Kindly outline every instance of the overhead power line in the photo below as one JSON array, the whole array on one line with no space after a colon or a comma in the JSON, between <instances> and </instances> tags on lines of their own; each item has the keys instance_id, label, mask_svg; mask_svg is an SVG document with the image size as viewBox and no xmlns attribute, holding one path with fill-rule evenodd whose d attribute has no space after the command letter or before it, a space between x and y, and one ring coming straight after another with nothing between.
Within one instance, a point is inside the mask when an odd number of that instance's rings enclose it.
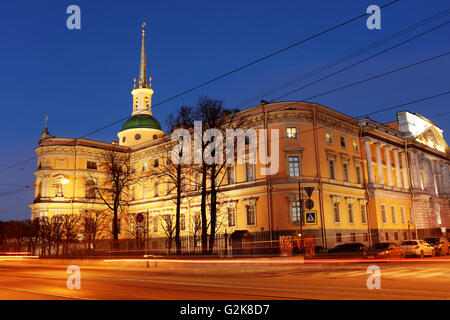
<instances>
[{"instance_id":1,"label":"overhead power line","mask_svg":"<svg viewBox=\"0 0 450 320\"><path fill-rule=\"evenodd\" d=\"M275 51L267 55L252 61L248 63L223 74L222 74L191 88L183 91L152 106L154 108L195 90L231 75L270 58L309 41L319 37L327 33L340 28L364 17L368 14L364 13L329 28L292 44L288 46ZM128 119L128 117L125 117L87 133L73 140L85 138L98 132L102 131L107 128L115 125ZM6 171L36 159L38 157L34 156L7 167L0 169L0 174ZM395 0L379 7L381 9L388 7L400 1L401 0Z\"/></svg>"},{"instance_id":2,"label":"overhead power line","mask_svg":"<svg viewBox=\"0 0 450 320\"><path fill-rule=\"evenodd\" d=\"M445 16L450 13L450 9L446 9L436 14L410 26L385 38L353 52L347 55L315 69L294 79L281 84L254 97L237 104L235 108L241 108L256 100L257 101L276 92L284 89L296 83L300 82L317 74L323 71L331 68L371 50L405 34ZM389 50L404 44L409 41L417 39L419 37L435 30L443 25L438 26L438 27L431 29L390 48ZM385 51L378 54L386 53L388 50ZM280 99L280 97L277 98L272 100ZM369 59L362 61L361 62L367 61Z\"/></svg>"}]
</instances>

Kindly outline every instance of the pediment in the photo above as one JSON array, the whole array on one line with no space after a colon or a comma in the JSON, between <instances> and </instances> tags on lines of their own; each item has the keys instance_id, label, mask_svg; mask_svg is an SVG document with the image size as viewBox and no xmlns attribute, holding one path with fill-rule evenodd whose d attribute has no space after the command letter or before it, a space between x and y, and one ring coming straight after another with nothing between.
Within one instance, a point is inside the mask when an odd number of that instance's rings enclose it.
<instances>
[{"instance_id":1,"label":"pediment","mask_svg":"<svg viewBox=\"0 0 450 320\"><path fill-rule=\"evenodd\" d=\"M422 133L415 138L414 140L431 148L442 152L447 152L448 150L448 146L446 142L443 137L441 132L433 126L432 126Z\"/></svg>"}]
</instances>

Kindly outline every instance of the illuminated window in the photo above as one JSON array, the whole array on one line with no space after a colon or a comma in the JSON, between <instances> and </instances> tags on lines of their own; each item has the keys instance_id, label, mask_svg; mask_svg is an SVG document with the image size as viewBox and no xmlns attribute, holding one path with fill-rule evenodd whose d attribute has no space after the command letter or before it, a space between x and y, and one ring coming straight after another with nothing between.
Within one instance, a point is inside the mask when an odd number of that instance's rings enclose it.
<instances>
[{"instance_id":1,"label":"illuminated window","mask_svg":"<svg viewBox=\"0 0 450 320\"><path fill-rule=\"evenodd\" d=\"M290 139L295 139L297 136L297 128L295 127L290 127L286 128L286 137Z\"/></svg>"},{"instance_id":2,"label":"illuminated window","mask_svg":"<svg viewBox=\"0 0 450 320\"><path fill-rule=\"evenodd\" d=\"M233 227L236 226L236 212L235 208L231 207L230 206L227 210L228 216L228 225L229 227Z\"/></svg>"},{"instance_id":3,"label":"illuminated window","mask_svg":"<svg viewBox=\"0 0 450 320\"><path fill-rule=\"evenodd\" d=\"M340 217L340 213L339 202L335 202L334 201L333 206L334 222L336 223L340 223L341 221Z\"/></svg>"},{"instance_id":4,"label":"illuminated window","mask_svg":"<svg viewBox=\"0 0 450 320\"><path fill-rule=\"evenodd\" d=\"M359 152L359 144L357 140L353 140L353 149L355 152Z\"/></svg>"},{"instance_id":5,"label":"illuminated window","mask_svg":"<svg viewBox=\"0 0 450 320\"><path fill-rule=\"evenodd\" d=\"M255 206L253 205L247 205L246 208L247 221L247 225L255 225L256 223L256 217Z\"/></svg>"},{"instance_id":6,"label":"illuminated window","mask_svg":"<svg viewBox=\"0 0 450 320\"><path fill-rule=\"evenodd\" d=\"M290 156L288 157L289 169L289 176L294 177L298 177L300 169L298 168L300 167L299 162L299 157L297 156Z\"/></svg>"},{"instance_id":7,"label":"illuminated window","mask_svg":"<svg viewBox=\"0 0 450 320\"><path fill-rule=\"evenodd\" d=\"M298 201L292 201L291 204L291 220L293 224L297 224L301 222L301 211L300 202Z\"/></svg>"},{"instance_id":8,"label":"illuminated window","mask_svg":"<svg viewBox=\"0 0 450 320\"><path fill-rule=\"evenodd\" d=\"M330 132L326 132L326 141L328 144L332 144L333 142L333 138L331 133Z\"/></svg>"}]
</instances>

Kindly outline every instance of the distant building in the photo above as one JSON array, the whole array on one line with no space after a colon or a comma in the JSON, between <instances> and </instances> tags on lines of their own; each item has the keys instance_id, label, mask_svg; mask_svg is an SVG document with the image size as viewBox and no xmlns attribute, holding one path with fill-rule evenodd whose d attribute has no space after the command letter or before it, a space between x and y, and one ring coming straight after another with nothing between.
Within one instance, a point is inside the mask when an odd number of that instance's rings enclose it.
<instances>
[{"instance_id":1,"label":"distant building","mask_svg":"<svg viewBox=\"0 0 450 320\"><path fill-rule=\"evenodd\" d=\"M304 235L314 235L316 245L330 248L340 243L351 242L373 243L379 241L400 241L411 238L443 235L450 226L450 184L449 167L450 153L440 128L421 116L404 111L397 113L397 121L382 124L367 118L359 120L318 104L298 101L288 102L266 103L241 111L238 115L244 120L244 128L269 128L269 145L272 130L279 129L279 169L277 174L268 176L261 175L262 164L237 164L228 171L219 199L223 219L219 232L231 234L237 230L247 230L258 239L272 239L281 234L298 234L301 227ZM146 76L145 44L143 30L139 78L132 91L133 101L132 116L122 125L118 143L107 143L84 139L56 138L50 135L46 126L39 142L34 201L31 206L31 218L60 214L77 213L86 208L105 208L104 203L92 191L92 185L104 175L99 168L99 152L109 149L131 154L136 172L146 174L163 162L167 153L164 148L170 137L163 132L159 123L152 115L151 106L153 91ZM163 238L163 232L159 223L161 216L175 214L174 194L167 185L171 182L150 176L131 188L128 211L124 214L131 216L146 212L152 239ZM189 240L193 233L193 219L200 210L200 198L196 189L187 186L182 206L182 236ZM314 203L311 214L307 211L300 223L298 181L302 188L314 187L311 197ZM123 221L134 221L121 218L120 235L121 239L132 237L129 231L131 226ZM307 192L302 192L302 199L308 199ZM160 243L154 242L155 249Z\"/></svg>"}]
</instances>

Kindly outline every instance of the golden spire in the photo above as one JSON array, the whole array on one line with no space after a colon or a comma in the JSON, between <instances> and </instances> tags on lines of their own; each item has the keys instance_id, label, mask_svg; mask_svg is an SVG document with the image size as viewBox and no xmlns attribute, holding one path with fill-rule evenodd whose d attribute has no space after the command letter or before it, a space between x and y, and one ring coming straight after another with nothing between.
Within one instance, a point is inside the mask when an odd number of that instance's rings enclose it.
<instances>
[{"instance_id":1,"label":"golden spire","mask_svg":"<svg viewBox=\"0 0 450 320\"><path fill-rule=\"evenodd\" d=\"M142 24L142 39L141 50L140 67L139 74L138 87L141 88L147 88L146 71L146 67L145 46L145 30L144 28L146 24L144 21Z\"/></svg>"}]
</instances>

